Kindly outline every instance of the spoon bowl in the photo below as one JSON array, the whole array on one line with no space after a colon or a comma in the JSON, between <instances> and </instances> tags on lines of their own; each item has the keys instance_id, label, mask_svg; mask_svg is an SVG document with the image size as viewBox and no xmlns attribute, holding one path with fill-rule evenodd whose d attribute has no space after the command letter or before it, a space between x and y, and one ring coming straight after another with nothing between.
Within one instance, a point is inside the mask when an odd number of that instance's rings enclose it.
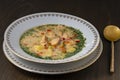
<instances>
[{"instance_id":1,"label":"spoon bowl","mask_svg":"<svg viewBox=\"0 0 120 80\"><path fill-rule=\"evenodd\" d=\"M112 41L116 41L120 39L120 31L119 27L118 27L114 25L109 25L105 27L104 32L104 36L107 40Z\"/></svg>"}]
</instances>

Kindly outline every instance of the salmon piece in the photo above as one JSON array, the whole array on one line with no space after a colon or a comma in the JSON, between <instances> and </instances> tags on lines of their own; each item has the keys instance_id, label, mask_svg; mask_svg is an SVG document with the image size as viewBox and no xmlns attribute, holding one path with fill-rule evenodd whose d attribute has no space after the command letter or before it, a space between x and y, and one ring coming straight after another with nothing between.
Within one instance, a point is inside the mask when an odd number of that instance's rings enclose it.
<instances>
[{"instance_id":1,"label":"salmon piece","mask_svg":"<svg viewBox=\"0 0 120 80\"><path fill-rule=\"evenodd\" d=\"M40 44L42 45L46 45L47 43L46 36L44 35L41 39Z\"/></svg>"},{"instance_id":2,"label":"salmon piece","mask_svg":"<svg viewBox=\"0 0 120 80\"><path fill-rule=\"evenodd\" d=\"M46 36L49 38L54 38L55 37L55 33L51 31L49 32L47 32Z\"/></svg>"},{"instance_id":3,"label":"salmon piece","mask_svg":"<svg viewBox=\"0 0 120 80\"><path fill-rule=\"evenodd\" d=\"M63 36L62 37L66 39L68 38L68 34L67 33L63 33Z\"/></svg>"},{"instance_id":4,"label":"salmon piece","mask_svg":"<svg viewBox=\"0 0 120 80\"><path fill-rule=\"evenodd\" d=\"M60 39L59 37L52 39L50 42L51 45L57 45L59 43Z\"/></svg>"}]
</instances>

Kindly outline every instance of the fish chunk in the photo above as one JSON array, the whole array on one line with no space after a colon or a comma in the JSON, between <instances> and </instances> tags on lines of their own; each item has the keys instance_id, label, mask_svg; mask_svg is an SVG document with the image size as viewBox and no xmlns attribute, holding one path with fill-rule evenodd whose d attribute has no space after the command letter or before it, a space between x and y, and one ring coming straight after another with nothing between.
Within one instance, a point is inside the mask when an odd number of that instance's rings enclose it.
<instances>
[{"instance_id":1,"label":"fish chunk","mask_svg":"<svg viewBox=\"0 0 120 80\"><path fill-rule=\"evenodd\" d=\"M57 45L59 43L60 39L59 37L52 39L50 42L51 45Z\"/></svg>"}]
</instances>

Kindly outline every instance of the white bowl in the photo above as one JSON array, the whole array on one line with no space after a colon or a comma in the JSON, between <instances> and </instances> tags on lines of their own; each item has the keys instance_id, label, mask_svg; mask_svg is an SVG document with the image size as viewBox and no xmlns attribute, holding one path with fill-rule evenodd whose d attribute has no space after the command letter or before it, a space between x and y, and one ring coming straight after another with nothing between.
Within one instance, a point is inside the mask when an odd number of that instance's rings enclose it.
<instances>
[{"instance_id":1,"label":"white bowl","mask_svg":"<svg viewBox=\"0 0 120 80\"><path fill-rule=\"evenodd\" d=\"M97 47L100 41L100 39L99 34L97 30L92 24L85 20L81 18L71 15L62 13L50 12L46 12L42 13L37 13L29 15L23 17L18 19L9 25L5 32L4 37L5 42L7 46L14 54L23 59L30 61L41 63L53 64L62 63L70 62L82 59L83 58L84 58L92 53ZM63 24L68 26L72 26L73 27L80 30L83 34L83 35L86 39L85 43L85 47L78 53L68 58L63 59L59 60L47 60L34 57L24 52L21 48L19 44L19 40L22 34L27 30L36 26L44 25L45 24Z\"/></svg>"}]
</instances>

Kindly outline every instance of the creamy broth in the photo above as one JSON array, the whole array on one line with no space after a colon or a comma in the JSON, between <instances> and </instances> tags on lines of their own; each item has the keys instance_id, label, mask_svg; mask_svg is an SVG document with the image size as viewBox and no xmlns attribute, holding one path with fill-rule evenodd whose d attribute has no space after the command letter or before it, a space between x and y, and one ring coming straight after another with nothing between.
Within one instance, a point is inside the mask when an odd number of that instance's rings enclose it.
<instances>
[{"instance_id":1,"label":"creamy broth","mask_svg":"<svg viewBox=\"0 0 120 80\"><path fill-rule=\"evenodd\" d=\"M82 49L85 45L85 40L86 40L81 31L76 29L75 28L64 25L56 24L47 24L45 25L44 25L36 27L33 28L28 30L24 33L22 35L20 39L20 45L23 50L27 53L35 57L41 58L44 59L48 59L55 60L62 59L73 56L74 55L82 50Z\"/></svg>"}]
</instances>

